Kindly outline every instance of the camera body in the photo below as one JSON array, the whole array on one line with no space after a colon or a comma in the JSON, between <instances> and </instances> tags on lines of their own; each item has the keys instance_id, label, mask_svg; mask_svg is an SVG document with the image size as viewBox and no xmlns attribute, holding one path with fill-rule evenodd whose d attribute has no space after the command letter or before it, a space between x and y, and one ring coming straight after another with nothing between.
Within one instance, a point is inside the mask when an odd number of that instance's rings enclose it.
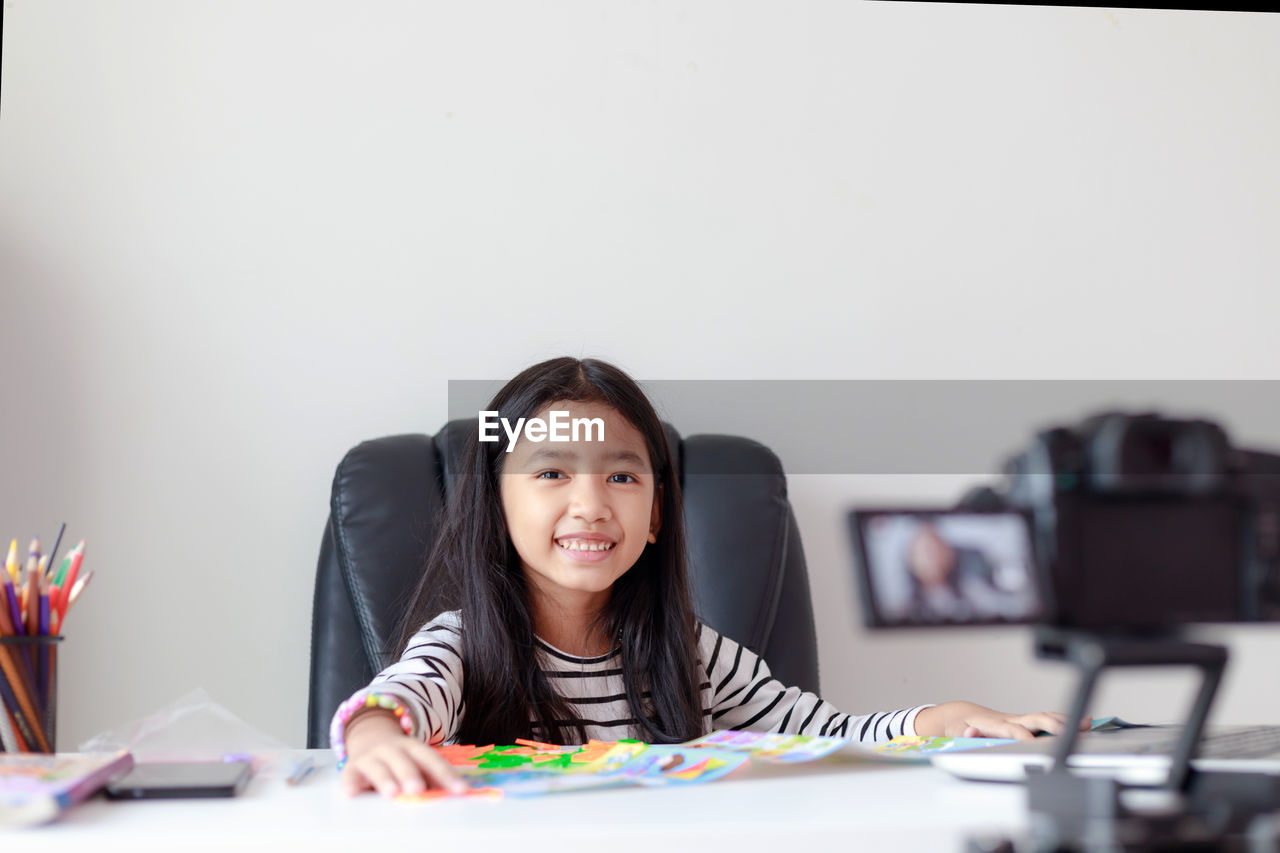
<instances>
[{"instance_id":1,"label":"camera body","mask_svg":"<svg viewBox=\"0 0 1280 853\"><path fill-rule=\"evenodd\" d=\"M990 510L1000 503L1029 512L1046 621L1061 628L1153 634L1187 623L1269 621L1280 620L1280 455L1234 448L1221 426L1209 421L1168 419L1156 413L1130 414L1113 410L1089 417L1074 427L1058 427L1039 432L1028 449L1008 461L1004 491L975 493L963 503Z\"/></svg>"}]
</instances>

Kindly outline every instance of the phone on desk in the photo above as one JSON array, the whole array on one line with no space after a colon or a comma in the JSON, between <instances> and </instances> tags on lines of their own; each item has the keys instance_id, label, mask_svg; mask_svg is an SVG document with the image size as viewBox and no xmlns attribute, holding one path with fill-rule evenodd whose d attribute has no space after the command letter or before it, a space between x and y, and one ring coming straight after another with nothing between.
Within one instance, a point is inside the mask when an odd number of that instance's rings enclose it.
<instances>
[{"instance_id":1,"label":"phone on desk","mask_svg":"<svg viewBox=\"0 0 1280 853\"><path fill-rule=\"evenodd\" d=\"M137 763L129 773L106 786L105 793L111 799L141 799L231 797L243 790L251 774L251 763L247 761L200 761L196 762L163 762Z\"/></svg>"}]
</instances>

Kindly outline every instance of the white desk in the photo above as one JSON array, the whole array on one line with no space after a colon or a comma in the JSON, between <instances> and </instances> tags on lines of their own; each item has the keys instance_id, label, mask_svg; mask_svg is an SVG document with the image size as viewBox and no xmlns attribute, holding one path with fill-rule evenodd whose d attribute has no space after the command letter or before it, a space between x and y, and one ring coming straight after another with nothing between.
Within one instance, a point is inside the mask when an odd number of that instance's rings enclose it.
<instances>
[{"instance_id":1,"label":"white desk","mask_svg":"<svg viewBox=\"0 0 1280 853\"><path fill-rule=\"evenodd\" d=\"M751 762L720 781L681 788L632 788L558 794L535 798L453 799L407 804L368 794L349 799L341 793L331 753L317 750L318 767L300 786L290 787L275 773L258 774L239 798L227 799L114 802L99 797L73 808L56 823L0 836L0 842L32 842L39 851L159 850L282 851L289 853L466 849L612 853L635 851L853 850L860 851L960 851L967 835L985 830L1016 831L1026 828L1025 797L1022 787L961 782L929 767L818 762L788 767Z\"/></svg>"}]
</instances>

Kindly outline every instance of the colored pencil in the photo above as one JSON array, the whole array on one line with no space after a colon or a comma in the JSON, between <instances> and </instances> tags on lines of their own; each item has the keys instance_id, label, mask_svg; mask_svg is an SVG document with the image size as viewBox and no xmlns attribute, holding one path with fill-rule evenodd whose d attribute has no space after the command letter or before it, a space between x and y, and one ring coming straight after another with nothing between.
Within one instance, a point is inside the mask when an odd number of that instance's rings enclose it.
<instances>
[{"instance_id":1,"label":"colored pencil","mask_svg":"<svg viewBox=\"0 0 1280 853\"><path fill-rule=\"evenodd\" d=\"M0 579L0 654L0 749L9 752L38 751L48 753L53 751L57 694L56 677L56 647L51 638L60 636L67 612L77 601L92 578L93 571L82 571L85 543L82 539L59 563L57 555L67 524L61 523L51 551L42 555L39 537L31 539L25 564L18 563L17 539L12 540Z\"/></svg>"},{"instance_id":2,"label":"colored pencil","mask_svg":"<svg viewBox=\"0 0 1280 853\"><path fill-rule=\"evenodd\" d=\"M286 779L286 784L293 786L300 784L314 769L315 765L314 760L311 756L306 756L294 765L290 773Z\"/></svg>"},{"instance_id":3,"label":"colored pencil","mask_svg":"<svg viewBox=\"0 0 1280 853\"><path fill-rule=\"evenodd\" d=\"M49 644L49 664L50 668L48 702L46 708L46 730L50 743L51 748L56 748L56 731L57 683L56 673L58 644Z\"/></svg>"},{"instance_id":4,"label":"colored pencil","mask_svg":"<svg viewBox=\"0 0 1280 853\"><path fill-rule=\"evenodd\" d=\"M82 539L70 554L71 560L70 566L65 579L58 579L63 591L63 596L69 600L58 602L58 608L64 617L69 601L70 590L74 589L84 554L85 543Z\"/></svg>"},{"instance_id":5,"label":"colored pencil","mask_svg":"<svg viewBox=\"0 0 1280 853\"><path fill-rule=\"evenodd\" d=\"M0 647L0 669L5 677L0 678L0 694L11 708L15 724L28 744L35 743L44 752L50 751L39 722L40 718L30 697L21 681L20 676L7 647Z\"/></svg>"},{"instance_id":6,"label":"colored pencil","mask_svg":"<svg viewBox=\"0 0 1280 853\"><path fill-rule=\"evenodd\" d=\"M39 597L38 580L34 572L26 573L24 587L24 602L26 606L25 617L26 635L35 636L38 631Z\"/></svg>"},{"instance_id":7,"label":"colored pencil","mask_svg":"<svg viewBox=\"0 0 1280 853\"><path fill-rule=\"evenodd\" d=\"M17 735L13 728L7 708L7 703L0 697L0 744L6 752L15 753L20 751Z\"/></svg>"},{"instance_id":8,"label":"colored pencil","mask_svg":"<svg viewBox=\"0 0 1280 853\"><path fill-rule=\"evenodd\" d=\"M22 654L11 655L11 647L0 644L0 694L10 706L14 720L26 741L37 744L42 752L50 752L49 745L40 726L40 717L31 698L31 692L34 687L29 671L24 671L26 660ZM15 635L15 625L11 624L7 613L0 609L0 635Z\"/></svg>"},{"instance_id":9,"label":"colored pencil","mask_svg":"<svg viewBox=\"0 0 1280 853\"><path fill-rule=\"evenodd\" d=\"M14 625L21 622L21 610L19 596L17 591L7 573L3 577L3 588L7 598L8 604L8 615Z\"/></svg>"},{"instance_id":10,"label":"colored pencil","mask_svg":"<svg viewBox=\"0 0 1280 853\"><path fill-rule=\"evenodd\" d=\"M17 745L16 751L25 752L36 743L28 722L23 715L12 691L2 674L0 674L0 705L7 709L7 713L3 714L8 722L12 723L11 731L15 738Z\"/></svg>"},{"instance_id":11,"label":"colored pencil","mask_svg":"<svg viewBox=\"0 0 1280 853\"><path fill-rule=\"evenodd\" d=\"M56 560L57 552L66 527L65 521L60 524L59 530L55 538L53 546L47 557L47 566L46 571L57 565Z\"/></svg>"},{"instance_id":12,"label":"colored pencil","mask_svg":"<svg viewBox=\"0 0 1280 853\"><path fill-rule=\"evenodd\" d=\"M17 540L13 538L6 561L5 567L13 582L17 584L19 580L19 567L17 557Z\"/></svg>"},{"instance_id":13,"label":"colored pencil","mask_svg":"<svg viewBox=\"0 0 1280 853\"><path fill-rule=\"evenodd\" d=\"M40 547L38 538L33 538L30 542L26 567L27 574L33 574L38 571L40 556Z\"/></svg>"},{"instance_id":14,"label":"colored pencil","mask_svg":"<svg viewBox=\"0 0 1280 853\"><path fill-rule=\"evenodd\" d=\"M36 683L37 699L41 707L48 713L49 705L49 682L50 678L49 663L49 643L40 643L36 651L37 662L36 675ZM39 580L38 629L37 636L43 638L49 636L49 583L47 578L41 576Z\"/></svg>"},{"instance_id":15,"label":"colored pencil","mask_svg":"<svg viewBox=\"0 0 1280 853\"><path fill-rule=\"evenodd\" d=\"M54 578L55 582L60 583L64 580L69 569L74 551L64 557L54 574Z\"/></svg>"},{"instance_id":16,"label":"colored pencil","mask_svg":"<svg viewBox=\"0 0 1280 853\"><path fill-rule=\"evenodd\" d=\"M85 587L87 586L94 574L92 570L77 580L66 597L66 603L62 613L64 620L66 614L82 594Z\"/></svg>"}]
</instances>

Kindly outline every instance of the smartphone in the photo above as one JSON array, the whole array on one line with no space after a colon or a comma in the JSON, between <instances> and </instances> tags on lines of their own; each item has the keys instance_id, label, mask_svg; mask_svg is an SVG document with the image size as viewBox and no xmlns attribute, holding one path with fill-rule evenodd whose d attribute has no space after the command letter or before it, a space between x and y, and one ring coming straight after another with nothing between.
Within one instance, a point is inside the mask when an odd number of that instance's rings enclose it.
<instances>
[{"instance_id":1,"label":"smartphone","mask_svg":"<svg viewBox=\"0 0 1280 853\"><path fill-rule=\"evenodd\" d=\"M106 786L105 793L110 799L140 799L230 797L239 793L248 781L252 765L247 761L202 761L198 762L165 762L137 763L129 773Z\"/></svg>"}]
</instances>

